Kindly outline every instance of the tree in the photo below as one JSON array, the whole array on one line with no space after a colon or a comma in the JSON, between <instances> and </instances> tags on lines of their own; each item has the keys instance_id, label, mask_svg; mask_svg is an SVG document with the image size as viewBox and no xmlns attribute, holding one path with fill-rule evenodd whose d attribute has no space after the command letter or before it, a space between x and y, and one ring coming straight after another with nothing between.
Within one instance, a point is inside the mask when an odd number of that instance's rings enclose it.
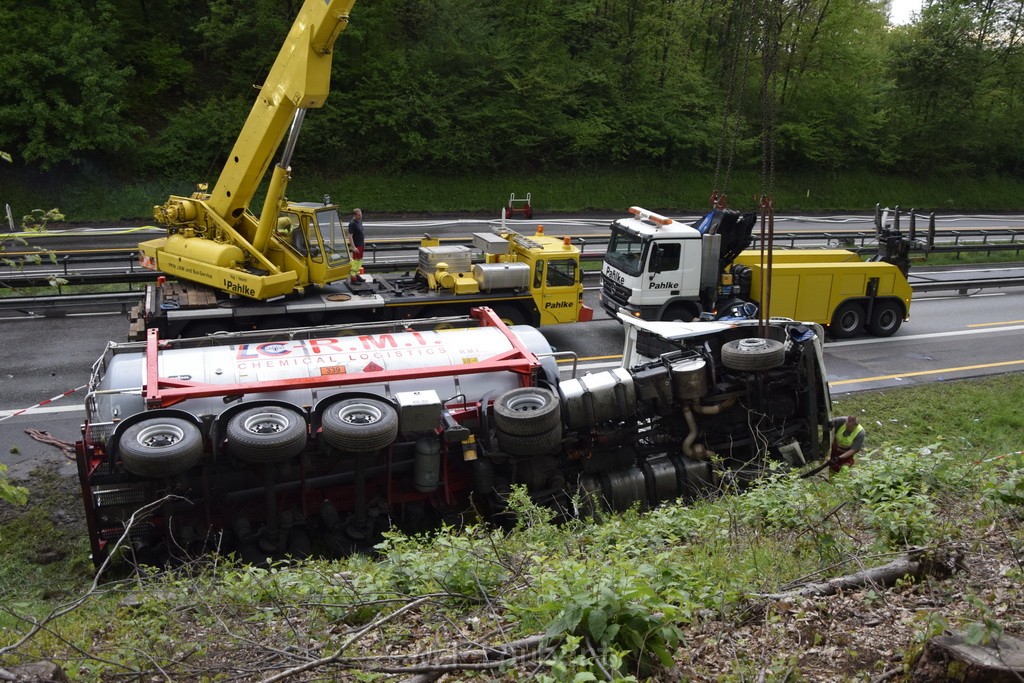
<instances>
[{"instance_id":1,"label":"tree","mask_svg":"<svg viewBox=\"0 0 1024 683\"><path fill-rule=\"evenodd\" d=\"M122 66L114 56L117 49L117 19L112 4L104 0L81 2L70 0L34 1L0 7L0 24L20 27L4 34L4 49L0 56L0 82L5 83L6 96L0 103L0 146L19 149L22 158L46 170L64 161L76 163L93 153L114 154L129 147L137 127L125 119L122 113L122 103L131 69Z\"/></svg>"}]
</instances>

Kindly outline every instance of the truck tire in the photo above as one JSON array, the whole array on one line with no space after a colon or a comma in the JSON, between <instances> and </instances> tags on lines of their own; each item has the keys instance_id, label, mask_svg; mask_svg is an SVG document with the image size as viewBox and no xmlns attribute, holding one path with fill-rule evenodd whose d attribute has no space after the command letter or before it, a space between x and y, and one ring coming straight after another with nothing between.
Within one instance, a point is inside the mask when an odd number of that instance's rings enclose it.
<instances>
[{"instance_id":1,"label":"truck tire","mask_svg":"<svg viewBox=\"0 0 1024 683\"><path fill-rule=\"evenodd\" d=\"M351 398L337 401L329 406L322 414L322 425L324 438L331 447L343 451L355 453L366 453L379 451L393 443L398 434L399 420L395 409L383 401L366 398Z\"/></svg>"},{"instance_id":2,"label":"truck tire","mask_svg":"<svg viewBox=\"0 0 1024 683\"><path fill-rule=\"evenodd\" d=\"M507 325L521 325L528 324L526 316L520 306L516 304L503 304L499 303L493 305L492 308L501 320Z\"/></svg>"},{"instance_id":3,"label":"truck tire","mask_svg":"<svg viewBox=\"0 0 1024 683\"><path fill-rule=\"evenodd\" d=\"M500 449L506 453L519 456L532 456L552 453L558 449L561 443L562 435L561 423L554 428L544 433L531 435L513 435L498 430L497 439Z\"/></svg>"},{"instance_id":4,"label":"truck tire","mask_svg":"<svg viewBox=\"0 0 1024 683\"><path fill-rule=\"evenodd\" d=\"M865 315L863 306L857 301L846 301L835 310L829 329L833 336L839 339L845 339L854 337L861 333L865 323Z\"/></svg>"},{"instance_id":5,"label":"truck tire","mask_svg":"<svg viewBox=\"0 0 1024 683\"><path fill-rule=\"evenodd\" d=\"M782 343L775 340L760 338L747 338L728 342L721 348L721 360L728 369L752 372L770 370L780 366L784 362L785 349Z\"/></svg>"},{"instance_id":6,"label":"truck tire","mask_svg":"<svg viewBox=\"0 0 1024 683\"><path fill-rule=\"evenodd\" d=\"M260 406L241 411L229 419L226 429L229 452L245 462L254 463L273 463L282 462L296 457L306 445L308 437L307 425L303 416L294 410L276 406Z\"/></svg>"},{"instance_id":7,"label":"truck tire","mask_svg":"<svg viewBox=\"0 0 1024 683\"><path fill-rule=\"evenodd\" d=\"M157 417L141 421L127 428L120 438L118 446L124 468L130 473L140 477L155 478L174 476L189 470L200 462L203 452L203 440L199 427L185 419L170 417Z\"/></svg>"},{"instance_id":8,"label":"truck tire","mask_svg":"<svg viewBox=\"0 0 1024 683\"><path fill-rule=\"evenodd\" d=\"M496 429L508 435L524 436L545 433L560 425L561 415L559 399L549 390L537 387L522 387L502 393L494 402L494 421Z\"/></svg>"},{"instance_id":9,"label":"truck tire","mask_svg":"<svg viewBox=\"0 0 1024 683\"><path fill-rule=\"evenodd\" d=\"M903 310L901 305L895 302L889 301L876 302L872 314L871 319L868 324L868 329L872 335L880 337L888 337L893 335L900 327L903 321Z\"/></svg>"},{"instance_id":10,"label":"truck tire","mask_svg":"<svg viewBox=\"0 0 1024 683\"><path fill-rule=\"evenodd\" d=\"M685 304L678 303L669 305L662 314L661 321L673 321L690 322L696 319L699 314L692 306Z\"/></svg>"}]
</instances>

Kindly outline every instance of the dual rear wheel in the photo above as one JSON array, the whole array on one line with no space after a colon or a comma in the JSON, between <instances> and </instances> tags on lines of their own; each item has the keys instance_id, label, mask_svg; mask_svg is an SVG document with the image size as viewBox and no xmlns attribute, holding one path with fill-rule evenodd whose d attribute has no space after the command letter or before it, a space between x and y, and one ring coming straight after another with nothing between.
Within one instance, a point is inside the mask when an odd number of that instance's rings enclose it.
<instances>
[{"instance_id":1,"label":"dual rear wheel","mask_svg":"<svg viewBox=\"0 0 1024 683\"><path fill-rule=\"evenodd\" d=\"M864 305L858 301L846 301L837 308L831 321L830 330L833 336L840 339L851 338L860 334L865 327L872 335L880 337L889 337L897 332L903 321L903 311L901 305L893 301L879 300L874 303L869 321L867 318Z\"/></svg>"}]
</instances>

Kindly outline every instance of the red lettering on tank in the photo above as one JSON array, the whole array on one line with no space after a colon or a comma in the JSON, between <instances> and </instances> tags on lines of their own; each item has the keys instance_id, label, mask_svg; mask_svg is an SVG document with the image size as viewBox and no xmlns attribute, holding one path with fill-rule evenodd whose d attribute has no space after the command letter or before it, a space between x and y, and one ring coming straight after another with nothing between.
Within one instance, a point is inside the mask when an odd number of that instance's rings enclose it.
<instances>
[{"instance_id":1,"label":"red lettering on tank","mask_svg":"<svg viewBox=\"0 0 1024 683\"><path fill-rule=\"evenodd\" d=\"M381 349L389 347L393 348L397 348L397 343L393 334L384 334L376 336L370 335L359 336L359 340L363 343L363 348L369 350L374 348Z\"/></svg>"},{"instance_id":2,"label":"red lettering on tank","mask_svg":"<svg viewBox=\"0 0 1024 683\"><path fill-rule=\"evenodd\" d=\"M339 340L335 338L326 338L324 339L318 339L310 340L309 343L311 350L313 354L320 354L326 352L342 352L345 350L338 345Z\"/></svg>"}]
</instances>

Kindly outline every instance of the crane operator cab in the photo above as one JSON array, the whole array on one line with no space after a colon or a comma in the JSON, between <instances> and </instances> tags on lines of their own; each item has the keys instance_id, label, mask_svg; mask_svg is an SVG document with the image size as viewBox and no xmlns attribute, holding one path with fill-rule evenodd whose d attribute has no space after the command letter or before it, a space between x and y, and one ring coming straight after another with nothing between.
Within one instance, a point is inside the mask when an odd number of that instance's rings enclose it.
<instances>
[{"instance_id":1,"label":"crane operator cab","mask_svg":"<svg viewBox=\"0 0 1024 683\"><path fill-rule=\"evenodd\" d=\"M309 275L308 282L326 284L348 278L350 269L350 255L345 234L345 227L335 206L304 207L291 204L279 214L276 234L279 240L305 259Z\"/></svg>"}]
</instances>

